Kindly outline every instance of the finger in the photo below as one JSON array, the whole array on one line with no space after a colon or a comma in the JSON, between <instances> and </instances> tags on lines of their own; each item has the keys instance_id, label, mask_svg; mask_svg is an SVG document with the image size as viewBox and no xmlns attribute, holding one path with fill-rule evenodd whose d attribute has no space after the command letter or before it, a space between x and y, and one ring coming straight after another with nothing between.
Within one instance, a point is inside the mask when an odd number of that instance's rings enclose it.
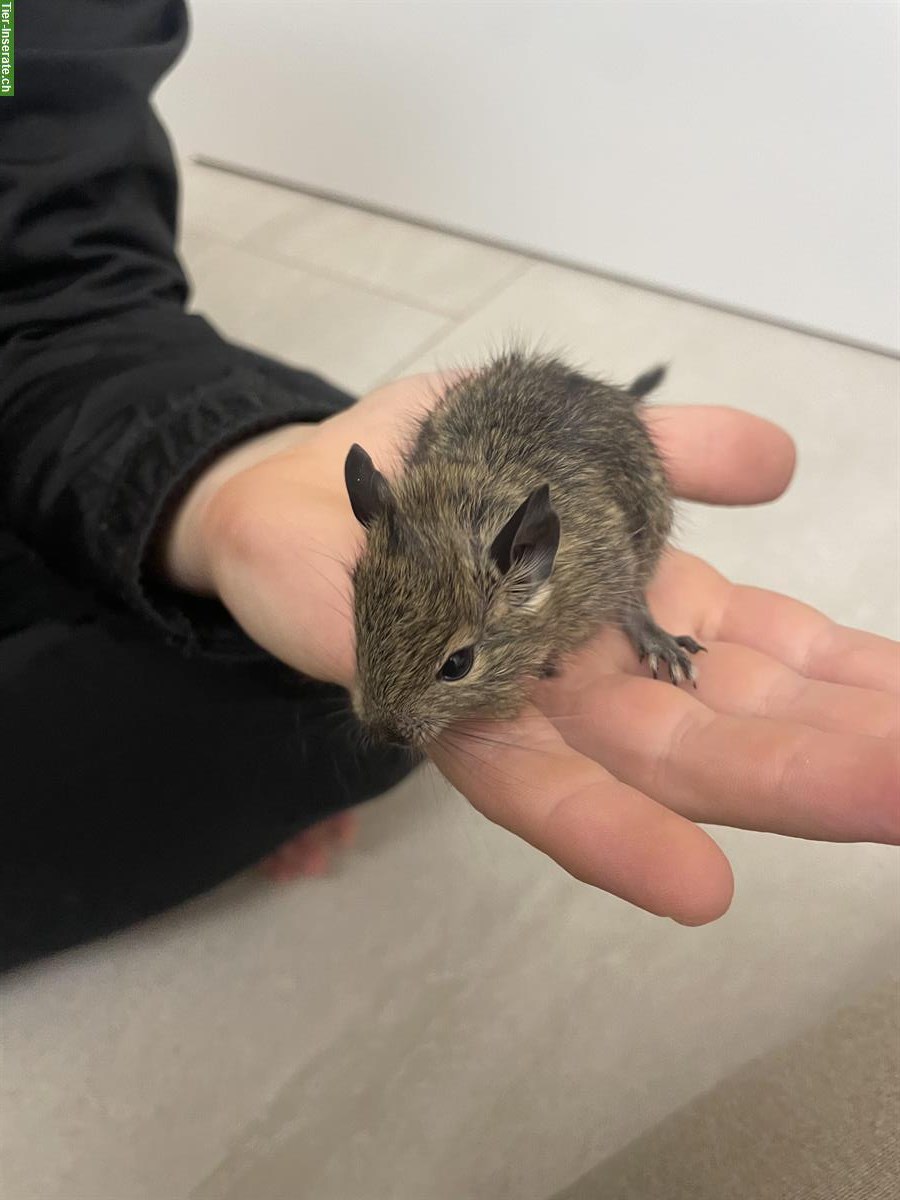
<instances>
[{"instance_id":1,"label":"finger","mask_svg":"<svg viewBox=\"0 0 900 1200\"><path fill-rule=\"evenodd\" d=\"M731 585L715 625L714 636L725 641L743 643L781 660L802 675L828 681L900 694L900 644L879 636L839 625L817 610L799 601L758 588Z\"/></svg>"},{"instance_id":2,"label":"finger","mask_svg":"<svg viewBox=\"0 0 900 1200\"><path fill-rule=\"evenodd\" d=\"M752 504L770 501L783 493L792 478L796 459L794 443L788 434L778 426L755 415L721 406L655 406L642 409L642 415L663 458L674 491L682 498L716 504Z\"/></svg>"},{"instance_id":3,"label":"finger","mask_svg":"<svg viewBox=\"0 0 900 1200\"><path fill-rule=\"evenodd\" d=\"M550 723L532 708L516 721L482 723L446 732L431 754L442 772L483 814L552 857L573 876L658 915L667 915L684 924L703 924L720 916L730 904L733 882L726 858L706 833L633 788L617 781L598 765L570 749Z\"/></svg>"},{"instance_id":4,"label":"finger","mask_svg":"<svg viewBox=\"0 0 900 1200\"><path fill-rule=\"evenodd\" d=\"M900 732L900 698L884 691L808 679L783 663L749 647L711 641L698 669L700 700L717 712L745 716L753 715L803 724L825 732L860 734L877 737L896 737Z\"/></svg>"},{"instance_id":5,"label":"finger","mask_svg":"<svg viewBox=\"0 0 900 1200\"><path fill-rule=\"evenodd\" d=\"M790 721L837 733L856 733L878 737L896 737L900 732L900 696L879 690L808 679L780 661L746 646L706 639L704 653L693 658L699 700L715 712ZM649 679L646 663L641 663L625 638L597 638L570 677L583 684L613 670ZM552 685L543 687L548 694Z\"/></svg>"},{"instance_id":6,"label":"finger","mask_svg":"<svg viewBox=\"0 0 900 1200\"><path fill-rule=\"evenodd\" d=\"M562 724L567 741L582 754L597 758L621 780L692 820L825 840L893 842L900 840L900 747L892 740L853 734L835 735L796 723L713 713L692 694L655 681L623 676L609 677L581 699L582 711Z\"/></svg>"},{"instance_id":7,"label":"finger","mask_svg":"<svg viewBox=\"0 0 900 1200\"><path fill-rule=\"evenodd\" d=\"M746 645L776 659L807 678L900 694L900 644L882 637L836 624L817 609L779 593L732 583L701 558L679 551L665 553L648 593L651 610L663 626L677 633L693 631L704 645L717 641Z\"/></svg>"}]
</instances>

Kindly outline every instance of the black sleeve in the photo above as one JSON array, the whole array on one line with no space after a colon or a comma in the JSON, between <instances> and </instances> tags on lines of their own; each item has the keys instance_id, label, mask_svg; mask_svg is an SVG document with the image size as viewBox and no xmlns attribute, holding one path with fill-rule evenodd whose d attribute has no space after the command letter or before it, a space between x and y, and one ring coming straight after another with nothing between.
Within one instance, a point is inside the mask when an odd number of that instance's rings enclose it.
<instances>
[{"instance_id":1,"label":"black sleeve","mask_svg":"<svg viewBox=\"0 0 900 1200\"><path fill-rule=\"evenodd\" d=\"M149 544L161 521L199 472L222 451L256 433L292 421L321 419L349 403L351 398L318 378L225 342L205 319L185 313L188 286L175 254L177 179L170 145L150 105L151 92L185 46L187 21L184 0L31 0L17 12L16 96L0 100L0 523L10 528L55 568L138 612L186 647L245 653L248 644L222 608L164 587L141 573Z\"/></svg>"}]
</instances>

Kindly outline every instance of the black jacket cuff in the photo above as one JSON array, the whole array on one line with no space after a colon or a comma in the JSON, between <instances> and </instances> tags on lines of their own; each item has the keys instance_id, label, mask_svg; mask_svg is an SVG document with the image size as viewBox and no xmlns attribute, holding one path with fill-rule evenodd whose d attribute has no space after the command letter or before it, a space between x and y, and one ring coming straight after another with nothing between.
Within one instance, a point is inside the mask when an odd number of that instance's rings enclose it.
<instances>
[{"instance_id":1,"label":"black jacket cuff","mask_svg":"<svg viewBox=\"0 0 900 1200\"><path fill-rule=\"evenodd\" d=\"M0 509L14 531L63 574L138 613L184 649L225 656L261 654L220 604L156 582L145 566L157 532L194 481L218 456L250 437L291 422L317 422L352 404L353 398L326 381L223 340L205 320L172 308L129 314L52 335L36 345L13 347L4 357L11 368L0 386L8 399L0 407L0 464L9 464L0 486Z\"/></svg>"}]
</instances>

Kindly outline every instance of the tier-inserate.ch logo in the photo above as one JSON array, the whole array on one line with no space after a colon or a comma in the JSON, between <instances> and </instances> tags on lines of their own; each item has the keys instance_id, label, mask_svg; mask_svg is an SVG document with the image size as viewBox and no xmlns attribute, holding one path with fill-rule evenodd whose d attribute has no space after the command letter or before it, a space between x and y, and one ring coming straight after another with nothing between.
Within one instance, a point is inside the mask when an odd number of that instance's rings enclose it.
<instances>
[{"instance_id":1,"label":"tier-inserate.ch logo","mask_svg":"<svg viewBox=\"0 0 900 1200\"><path fill-rule=\"evenodd\" d=\"M14 0L0 0L0 97L15 95L15 35Z\"/></svg>"}]
</instances>

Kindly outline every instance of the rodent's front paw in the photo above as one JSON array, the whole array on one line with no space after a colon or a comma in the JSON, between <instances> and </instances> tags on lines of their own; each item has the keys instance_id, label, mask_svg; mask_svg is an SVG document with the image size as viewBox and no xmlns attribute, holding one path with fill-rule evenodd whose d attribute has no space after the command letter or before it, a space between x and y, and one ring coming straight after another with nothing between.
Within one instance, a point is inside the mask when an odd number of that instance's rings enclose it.
<instances>
[{"instance_id":1,"label":"rodent's front paw","mask_svg":"<svg viewBox=\"0 0 900 1200\"><path fill-rule=\"evenodd\" d=\"M689 655L707 651L705 647L688 635L674 637L655 625L645 630L636 644L640 661L646 659L654 678L658 678L660 661L666 664L672 684L678 685L687 680L696 688L696 670Z\"/></svg>"}]
</instances>

